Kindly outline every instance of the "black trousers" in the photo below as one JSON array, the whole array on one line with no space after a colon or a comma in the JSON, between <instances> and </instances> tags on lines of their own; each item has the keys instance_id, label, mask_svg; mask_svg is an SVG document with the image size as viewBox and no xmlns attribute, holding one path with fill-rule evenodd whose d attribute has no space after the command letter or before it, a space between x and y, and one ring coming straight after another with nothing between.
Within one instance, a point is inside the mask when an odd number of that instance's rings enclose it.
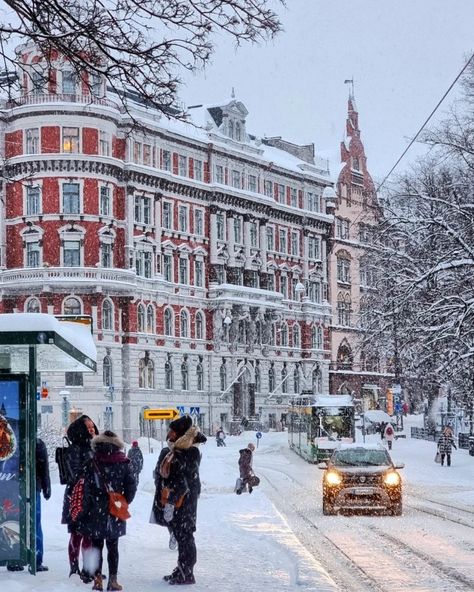
<instances>
[{"instance_id":1,"label":"black trousers","mask_svg":"<svg viewBox=\"0 0 474 592\"><path fill-rule=\"evenodd\" d=\"M109 574L109 578L112 576L116 576L118 572L119 558L118 544L119 538L105 540L107 551L107 558ZM104 539L92 539L92 547L97 550L100 558L99 565L96 571L95 575L99 575L102 574L102 568L103 558L102 554L104 543Z\"/></svg>"},{"instance_id":2,"label":"black trousers","mask_svg":"<svg viewBox=\"0 0 474 592\"><path fill-rule=\"evenodd\" d=\"M441 465L444 465L445 456L447 461L447 466L451 466L451 454L449 453L441 453Z\"/></svg>"}]
</instances>

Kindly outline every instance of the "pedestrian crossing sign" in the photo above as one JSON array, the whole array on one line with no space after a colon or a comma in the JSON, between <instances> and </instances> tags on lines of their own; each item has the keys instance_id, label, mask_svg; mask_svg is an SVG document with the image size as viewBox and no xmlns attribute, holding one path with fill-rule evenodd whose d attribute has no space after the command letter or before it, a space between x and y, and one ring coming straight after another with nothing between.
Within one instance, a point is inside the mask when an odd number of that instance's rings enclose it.
<instances>
[{"instance_id":1,"label":"pedestrian crossing sign","mask_svg":"<svg viewBox=\"0 0 474 592\"><path fill-rule=\"evenodd\" d=\"M194 415L198 416L200 413L200 407L190 407L190 415Z\"/></svg>"}]
</instances>

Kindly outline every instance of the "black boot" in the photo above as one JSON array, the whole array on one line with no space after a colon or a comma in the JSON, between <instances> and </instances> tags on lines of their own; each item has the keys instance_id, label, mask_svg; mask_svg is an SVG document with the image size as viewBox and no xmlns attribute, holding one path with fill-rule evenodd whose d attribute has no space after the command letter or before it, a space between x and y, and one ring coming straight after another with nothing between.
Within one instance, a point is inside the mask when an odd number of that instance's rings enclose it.
<instances>
[{"instance_id":1,"label":"black boot","mask_svg":"<svg viewBox=\"0 0 474 592\"><path fill-rule=\"evenodd\" d=\"M77 560L70 562L70 570L69 577L70 577L75 574L76 574L80 575L80 571L78 562Z\"/></svg>"}]
</instances>

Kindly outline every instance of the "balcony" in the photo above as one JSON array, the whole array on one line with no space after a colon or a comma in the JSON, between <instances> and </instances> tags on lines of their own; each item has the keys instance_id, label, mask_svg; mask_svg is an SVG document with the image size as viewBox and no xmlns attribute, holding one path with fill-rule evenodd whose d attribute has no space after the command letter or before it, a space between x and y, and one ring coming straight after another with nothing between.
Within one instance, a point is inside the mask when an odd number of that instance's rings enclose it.
<instances>
[{"instance_id":1,"label":"balcony","mask_svg":"<svg viewBox=\"0 0 474 592\"><path fill-rule=\"evenodd\" d=\"M42 94L31 94L17 97L5 102L5 108L10 109L26 105L40 105L52 103L73 103L85 105L97 105L120 110L119 105L110 99L97 97L90 94L75 94L46 93Z\"/></svg>"},{"instance_id":2,"label":"balcony","mask_svg":"<svg viewBox=\"0 0 474 592\"><path fill-rule=\"evenodd\" d=\"M237 304L252 306L264 306L267 308L279 309L283 310L286 308L283 303L284 296L278 292L245 286L230 284L211 285L209 288L209 299L215 303L221 303L230 305Z\"/></svg>"}]
</instances>

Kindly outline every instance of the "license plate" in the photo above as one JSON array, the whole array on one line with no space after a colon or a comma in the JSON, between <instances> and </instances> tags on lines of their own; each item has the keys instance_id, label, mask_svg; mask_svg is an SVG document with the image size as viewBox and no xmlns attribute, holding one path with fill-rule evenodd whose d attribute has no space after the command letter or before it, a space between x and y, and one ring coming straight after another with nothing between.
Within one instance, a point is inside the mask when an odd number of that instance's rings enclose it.
<instances>
[{"instance_id":1,"label":"license plate","mask_svg":"<svg viewBox=\"0 0 474 592\"><path fill-rule=\"evenodd\" d=\"M356 488L353 490L353 494L356 495L372 495L373 493L373 488Z\"/></svg>"}]
</instances>

